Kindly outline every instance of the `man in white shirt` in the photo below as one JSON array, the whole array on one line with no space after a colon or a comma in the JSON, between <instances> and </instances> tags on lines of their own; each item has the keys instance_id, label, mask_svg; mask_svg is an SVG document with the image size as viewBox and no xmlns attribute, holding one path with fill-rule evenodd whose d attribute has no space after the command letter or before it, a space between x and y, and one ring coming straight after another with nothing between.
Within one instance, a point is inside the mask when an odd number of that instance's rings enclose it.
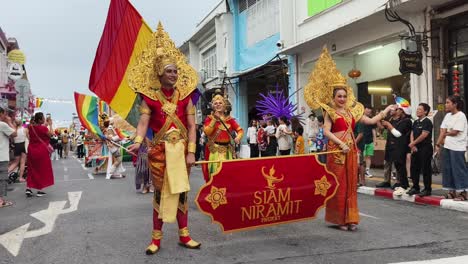
<instances>
[{"instance_id":1,"label":"man in white shirt","mask_svg":"<svg viewBox=\"0 0 468 264\"><path fill-rule=\"evenodd\" d=\"M9 139L16 137L16 132L14 128L15 127L12 123L11 118L7 116L4 109L0 107L0 208L10 206L13 204L11 201L4 200L4 198L7 194L8 176L9 151Z\"/></svg>"},{"instance_id":2,"label":"man in white shirt","mask_svg":"<svg viewBox=\"0 0 468 264\"><path fill-rule=\"evenodd\" d=\"M250 125L247 131L247 138L250 148L250 158L254 158L259 156L259 151L257 139L257 120L252 120Z\"/></svg>"}]
</instances>

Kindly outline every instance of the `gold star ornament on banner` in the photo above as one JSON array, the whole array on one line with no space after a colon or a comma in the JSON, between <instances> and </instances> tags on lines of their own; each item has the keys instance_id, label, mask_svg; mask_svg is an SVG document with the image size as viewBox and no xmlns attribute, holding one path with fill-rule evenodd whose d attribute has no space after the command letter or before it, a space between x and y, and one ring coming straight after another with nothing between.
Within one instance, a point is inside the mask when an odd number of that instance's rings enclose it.
<instances>
[{"instance_id":1,"label":"gold star ornament on banner","mask_svg":"<svg viewBox=\"0 0 468 264\"><path fill-rule=\"evenodd\" d=\"M315 186L316 186L314 195L321 195L325 197L327 194L328 189L331 187L331 184L330 184L325 176L324 176L319 180L315 180Z\"/></svg>"},{"instance_id":2,"label":"gold star ornament on banner","mask_svg":"<svg viewBox=\"0 0 468 264\"><path fill-rule=\"evenodd\" d=\"M217 188L213 186L211 188L210 194L206 196L205 200L209 202L214 210L221 205L227 204L226 192L226 188Z\"/></svg>"}]
</instances>

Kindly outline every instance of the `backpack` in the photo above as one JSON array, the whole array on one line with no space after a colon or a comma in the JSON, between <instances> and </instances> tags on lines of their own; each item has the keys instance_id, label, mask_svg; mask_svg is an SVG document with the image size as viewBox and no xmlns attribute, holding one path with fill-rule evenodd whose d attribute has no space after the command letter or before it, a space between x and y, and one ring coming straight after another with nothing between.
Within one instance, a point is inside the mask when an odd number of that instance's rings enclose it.
<instances>
[{"instance_id":1,"label":"backpack","mask_svg":"<svg viewBox=\"0 0 468 264\"><path fill-rule=\"evenodd\" d=\"M68 135L66 134L62 136L62 142L63 144L67 144L68 142Z\"/></svg>"}]
</instances>

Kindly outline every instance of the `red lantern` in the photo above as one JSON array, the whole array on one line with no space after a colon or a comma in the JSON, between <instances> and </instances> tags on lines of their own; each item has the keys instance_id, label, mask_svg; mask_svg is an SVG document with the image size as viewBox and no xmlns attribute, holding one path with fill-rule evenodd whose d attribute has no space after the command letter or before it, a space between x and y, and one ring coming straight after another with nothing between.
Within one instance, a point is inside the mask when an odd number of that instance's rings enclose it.
<instances>
[{"instance_id":1,"label":"red lantern","mask_svg":"<svg viewBox=\"0 0 468 264\"><path fill-rule=\"evenodd\" d=\"M361 72L360 71L356 69L351 69L353 70L349 71L348 76L351 78L355 79L361 76Z\"/></svg>"},{"instance_id":2,"label":"red lantern","mask_svg":"<svg viewBox=\"0 0 468 264\"><path fill-rule=\"evenodd\" d=\"M452 86L452 90L454 94L455 95L459 95L460 90L459 87L459 73L460 73L457 69L457 65L455 65L454 68L455 68L452 72L452 77L453 81Z\"/></svg>"}]
</instances>

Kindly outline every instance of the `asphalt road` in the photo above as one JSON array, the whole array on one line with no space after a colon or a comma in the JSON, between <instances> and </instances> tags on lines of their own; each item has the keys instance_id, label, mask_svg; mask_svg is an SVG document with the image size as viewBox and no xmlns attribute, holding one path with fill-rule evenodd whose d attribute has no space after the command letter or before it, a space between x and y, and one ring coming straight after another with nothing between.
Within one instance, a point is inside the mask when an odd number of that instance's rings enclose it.
<instances>
[{"instance_id":1,"label":"asphalt road","mask_svg":"<svg viewBox=\"0 0 468 264\"><path fill-rule=\"evenodd\" d=\"M360 195L359 200L362 219L358 232L343 232L329 226L323 219L323 211L315 220L223 235L218 225L211 223L210 219L197 210L193 200L203 181L199 167L194 169L191 178L190 208L189 225L192 237L203 244L201 250L189 250L178 246L177 224L165 224L161 251L155 256L146 256L144 252L151 236L152 216L151 194L145 195L135 192L132 164L126 164L128 177L124 179L105 180L103 175L92 176L75 157L54 162L56 185L46 190L48 196L27 198L24 194L24 184L13 184L14 189L7 197L15 202L14 206L0 209L0 263L113 263L325 263L388 263L435 259L468 255L468 214L434 207L384 199L372 196ZM78 205L76 211L68 208Z\"/></svg>"}]
</instances>

